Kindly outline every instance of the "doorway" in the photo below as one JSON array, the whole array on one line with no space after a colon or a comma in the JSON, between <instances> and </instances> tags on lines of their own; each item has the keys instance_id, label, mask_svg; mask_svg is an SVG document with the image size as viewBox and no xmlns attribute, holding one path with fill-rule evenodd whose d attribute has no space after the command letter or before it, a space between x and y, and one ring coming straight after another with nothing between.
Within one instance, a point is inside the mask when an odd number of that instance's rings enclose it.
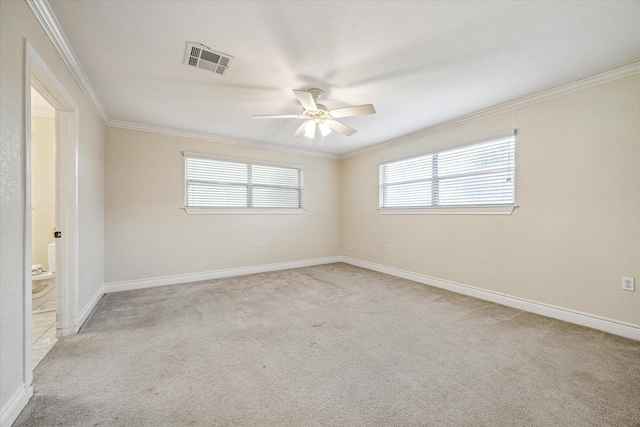
<instances>
[{"instance_id":1,"label":"doorway","mask_svg":"<svg viewBox=\"0 0 640 427\"><path fill-rule=\"evenodd\" d=\"M32 335L34 300L33 291L40 289L42 285L33 281L34 265L38 274L40 268L54 274L53 302L48 300L43 308L53 309L55 314L54 325L46 324L43 333L53 340L78 332L79 263L78 258L78 190L77 186L78 164L78 105L29 43L25 39L24 136L23 146L24 176L24 252L23 256L24 270L24 320L23 327L24 381L31 396L33 392L34 345ZM31 156L37 142L32 141L32 113L36 106L32 104L32 90L40 96L53 111L53 123L48 123L53 132L53 154L49 151L47 156L53 157L53 184L40 191L35 187L40 185L35 181L34 168L41 166ZM49 233L54 233L50 222L42 227L45 231L40 238L33 233L39 233L36 229L34 218L35 209L44 209L31 201L35 192L53 192L55 239L55 246L49 251ZM40 262L33 262L39 257ZM39 250L41 255L35 255Z\"/></svg>"},{"instance_id":2,"label":"doorway","mask_svg":"<svg viewBox=\"0 0 640 427\"><path fill-rule=\"evenodd\" d=\"M55 217L56 205L55 183L56 179L55 162L56 147L55 142L55 109L32 85L31 90L31 143L30 147L31 193L31 244L32 319L32 368L35 368L57 341L59 328L57 324L56 271L56 257L54 231L56 224Z\"/></svg>"}]
</instances>

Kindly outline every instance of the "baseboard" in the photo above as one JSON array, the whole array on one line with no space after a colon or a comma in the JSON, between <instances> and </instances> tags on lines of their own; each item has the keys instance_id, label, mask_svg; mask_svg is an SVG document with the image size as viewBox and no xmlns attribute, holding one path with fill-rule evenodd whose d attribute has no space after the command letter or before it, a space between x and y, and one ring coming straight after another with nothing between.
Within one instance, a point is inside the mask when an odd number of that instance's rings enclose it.
<instances>
[{"instance_id":1,"label":"baseboard","mask_svg":"<svg viewBox=\"0 0 640 427\"><path fill-rule=\"evenodd\" d=\"M102 285L94 295L87 305L83 308L79 316L78 325L78 332L90 315L102 297L105 293L105 285Z\"/></svg>"},{"instance_id":2,"label":"baseboard","mask_svg":"<svg viewBox=\"0 0 640 427\"><path fill-rule=\"evenodd\" d=\"M10 427L14 422L27 404L33 395L33 387L27 387L24 383L14 394L0 412L0 427Z\"/></svg>"},{"instance_id":3,"label":"baseboard","mask_svg":"<svg viewBox=\"0 0 640 427\"><path fill-rule=\"evenodd\" d=\"M340 262L343 259L339 256L303 260L243 267L202 272L135 280L119 282L106 283L104 287L104 292L108 293L170 285L208 280L252 274L297 268Z\"/></svg>"},{"instance_id":4,"label":"baseboard","mask_svg":"<svg viewBox=\"0 0 640 427\"><path fill-rule=\"evenodd\" d=\"M356 266L406 279L484 300L564 321L640 341L640 325L635 325L551 305L533 301L446 280L436 278L421 274L386 266L379 264L343 256L340 261Z\"/></svg>"}]
</instances>

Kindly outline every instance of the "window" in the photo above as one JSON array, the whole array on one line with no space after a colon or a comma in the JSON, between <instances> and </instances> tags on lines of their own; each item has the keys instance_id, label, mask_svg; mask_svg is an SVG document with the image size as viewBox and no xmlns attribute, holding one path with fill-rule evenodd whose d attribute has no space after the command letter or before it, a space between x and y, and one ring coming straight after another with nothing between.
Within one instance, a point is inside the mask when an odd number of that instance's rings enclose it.
<instances>
[{"instance_id":1,"label":"window","mask_svg":"<svg viewBox=\"0 0 640 427\"><path fill-rule=\"evenodd\" d=\"M188 213L302 213L302 194L303 172L302 166L250 163L240 160L216 157L204 154L185 152L185 208Z\"/></svg>"},{"instance_id":2,"label":"window","mask_svg":"<svg viewBox=\"0 0 640 427\"><path fill-rule=\"evenodd\" d=\"M511 213L514 205L514 170L515 130L463 145L458 147L379 165L379 207L381 213Z\"/></svg>"}]
</instances>

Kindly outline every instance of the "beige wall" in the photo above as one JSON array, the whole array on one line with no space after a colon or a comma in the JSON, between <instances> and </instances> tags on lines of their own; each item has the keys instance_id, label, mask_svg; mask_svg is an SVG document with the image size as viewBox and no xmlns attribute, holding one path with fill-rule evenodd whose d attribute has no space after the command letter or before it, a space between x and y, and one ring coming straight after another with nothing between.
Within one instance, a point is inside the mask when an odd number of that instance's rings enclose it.
<instances>
[{"instance_id":1,"label":"beige wall","mask_svg":"<svg viewBox=\"0 0 640 427\"><path fill-rule=\"evenodd\" d=\"M79 265L79 313L83 310L104 284L105 268L104 239L105 181L105 128L84 97L79 91L75 96L76 102L80 103L80 131L78 159L78 207L79 245L78 249Z\"/></svg>"},{"instance_id":2,"label":"beige wall","mask_svg":"<svg viewBox=\"0 0 640 427\"><path fill-rule=\"evenodd\" d=\"M24 249L24 182L23 177L25 81L25 37L78 105L80 110L78 167L79 195L79 244L80 270L85 273L80 278L80 311L104 284L104 231L103 224L104 202L104 127L46 35L25 2L1 0L0 5L0 131L0 385L0 414L6 415L7 406L20 389L31 384L25 384L23 336L31 332L24 330L25 281L23 265Z\"/></svg>"},{"instance_id":3,"label":"beige wall","mask_svg":"<svg viewBox=\"0 0 640 427\"><path fill-rule=\"evenodd\" d=\"M621 276L640 278L640 74L630 77L452 128L411 141L369 152L343 161L342 254L363 260L582 312L640 325L640 292L621 291ZM411 154L513 128L517 129L516 156L516 202L519 206L512 215L381 215L376 211L378 200L378 162ZM392 244L392 252L386 252L385 245Z\"/></svg>"},{"instance_id":4,"label":"beige wall","mask_svg":"<svg viewBox=\"0 0 640 427\"><path fill-rule=\"evenodd\" d=\"M340 231L340 168L337 160L266 150L108 127L106 157L106 235L105 246L106 266L105 281L108 283L212 271L224 269L335 256L339 253ZM302 215L188 215L184 210L184 162L182 150L248 159L305 165L303 199L305 211ZM256 243L261 243L261 251L256 251Z\"/></svg>"},{"instance_id":5,"label":"beige wall","mask_svg":"<svg viewBox=\"0 0 640 427\"><path fill-rule=\"evenodd\" d=\"M54 242L53 231L55 224L55 119L51 118L31 115L31 168L32 174L31 185L32 207L32 264L42 264L46 270L52 268L48 264L48 245Z\"/></svg>"}]
</instances>

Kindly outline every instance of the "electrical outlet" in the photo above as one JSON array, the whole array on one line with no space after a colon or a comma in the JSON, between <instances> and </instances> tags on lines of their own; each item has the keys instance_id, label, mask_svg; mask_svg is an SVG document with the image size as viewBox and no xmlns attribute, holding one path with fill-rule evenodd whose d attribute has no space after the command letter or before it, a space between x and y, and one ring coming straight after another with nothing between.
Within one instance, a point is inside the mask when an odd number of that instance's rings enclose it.
<instances>
[{"instance_id":1,"label":"electrical outlet","mask_svg":"<svg viewBox=\"0 0 640 427\"><path fill-rule=\"evenodd\" d=\"M256 243L256 249L257 251L261 250L261 245L260 243Z\"/></svg>"},{"instance_id":2,"label":"electrical outlet","mask_svg":"<svg viewBox=\"0 0 640 427\"><path fill-rule=\"evenodd\" d=\"M387 252L391 252L391 244L387 244L386 248Z\"/></svg>"},{"instance_id":3,"label":"electrical outlet","mask_svg":"<svg viewBox=\"0 0 640 427\"><path fill-rule=\"evenodd\" d=\"M635 287L634 278L627 278L623 277L621 281L622 283L622 289L625 290L630 291L634 291L635 289Z\"/></svg>"},{"instance_id":4,"label":"electrical outlet","mask_svg":"<svg viewBox=\"0 0 640 427\"><path fill-rule=\"evenodd\" d=\"M349 251L353 251L353 245L350 245L349 247Z\"/></svg>"}]
</instances>

